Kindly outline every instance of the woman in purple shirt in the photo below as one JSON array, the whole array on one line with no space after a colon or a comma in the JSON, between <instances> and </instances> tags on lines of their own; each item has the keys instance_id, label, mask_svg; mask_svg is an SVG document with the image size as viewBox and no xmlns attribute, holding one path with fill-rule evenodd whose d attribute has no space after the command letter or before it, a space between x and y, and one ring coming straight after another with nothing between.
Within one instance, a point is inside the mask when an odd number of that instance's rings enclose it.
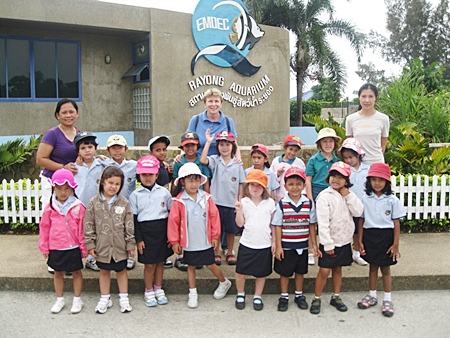
<instances>
[{"instance_id":1,"label":"woman in purple shirt","mask_svg":"<svg viewBox=\"0 0 450 338\"><path fill-rule=\"evenodd\" d=\"M36 161L37 165L43 166L43 170L41 174L41 185L43 193L41 201L44 205L49 202L51 194L51 185L50 180L54 172L59 169L64 168L69 170L75 175L77 171L75 164L76 159L78 155L75 148L73 141L77 131L74 125L79 115L77 103L70 99L62 99L57 104L55 112L55 118L60 121L58 125L46 131L37 150Z\"/></svg>"}]
</instances>

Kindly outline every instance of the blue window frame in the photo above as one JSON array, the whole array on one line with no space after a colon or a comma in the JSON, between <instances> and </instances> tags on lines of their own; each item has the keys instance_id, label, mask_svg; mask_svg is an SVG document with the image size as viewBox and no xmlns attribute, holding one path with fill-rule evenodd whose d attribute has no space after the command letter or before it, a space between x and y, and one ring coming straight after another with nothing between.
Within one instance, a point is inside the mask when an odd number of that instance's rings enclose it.
<instances>
[{"instance_id":1,"label":"blue window frame","mask_svg":"<svg viewBox=\"0 0 450 338\"><path fill-rule=\"evenodd\" d=\"M2 36L0 34L0 101L57 101L62 98L70 98L81 101L81 54L79 41Z\"/></svg>"}]
</instances>

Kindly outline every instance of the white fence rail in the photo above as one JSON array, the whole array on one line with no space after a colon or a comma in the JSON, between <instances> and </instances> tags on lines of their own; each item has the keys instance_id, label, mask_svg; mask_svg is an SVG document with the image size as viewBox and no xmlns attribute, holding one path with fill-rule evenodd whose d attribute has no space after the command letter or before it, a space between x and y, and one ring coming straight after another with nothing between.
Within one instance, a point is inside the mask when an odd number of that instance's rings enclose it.
<instances>
[{"instance_id":1,"label":"white fence rail","mask_svg":"<svg viewBox=\"0 0 450 338\"><path fill-rule=\"evenodd\" d=\"M406 181L404 176L399 176L399 184L396 184L396 177L392 175L392 190L404 206L406 210L408 220L417 219L425 219L429 217L442 219L446 217L450 217L450 181L446 175L431 177L431 184L428 176L417 175L415 181L411 175ZM40 199L42 192L39 188L39 180L32 181L27 179L16 182L11 180L8 185L6 180L2 180L2 188L0 194L0 220L4 223L39 223L43 208Z\"/></svg>"}]
</instances>

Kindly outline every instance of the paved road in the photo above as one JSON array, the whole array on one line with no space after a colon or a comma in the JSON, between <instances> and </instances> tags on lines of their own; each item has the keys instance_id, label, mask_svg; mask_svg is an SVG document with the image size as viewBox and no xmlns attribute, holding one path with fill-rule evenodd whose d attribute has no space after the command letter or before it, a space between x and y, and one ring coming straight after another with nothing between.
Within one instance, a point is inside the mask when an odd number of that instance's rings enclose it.
<instances>
[{"instance_id":1,"label":"paved road","mask_svg":"<svg viewBox=\"0 0 450 338\"><path fill-rule=\"evenodd\" d=\"M342 293L343 299L349 307L349 312L341 313L328 305L328 294L323 296L322 313L316 317L293 306L292 300L288 311L283 313L276 311L277 295L264 295L265 309L260 312L253 311L249 300L245 310L241 311L234 309L234 295L230 295L222 300L215 300L210 295L200 295L198 309L190 309L186 307L187 295L169 295L170 304L153 308L147 308L141 296L134 294L130 298L133 309L131 313L123 314L119 311L117 295L113 296L114 305L104 316L93 312L99 296L95 293L83 294L84 308L81 313L74 315L70 314L70 303L58 314L51 314L50 309L55 299L54 293L46 292L24 292L0 291L0 337L82 337L86 336L99 337L213 337L381 337L449 337L450 290L441 291L405 291L393 292L393 300L397 311L393 318L382 317L379 306L366 310L357 309L356 304L364 294L350 292ZM71 302L72 293L66 293L66 304ZM312 297L308 294L308 303Z\"/></svg>"}]
</instances>

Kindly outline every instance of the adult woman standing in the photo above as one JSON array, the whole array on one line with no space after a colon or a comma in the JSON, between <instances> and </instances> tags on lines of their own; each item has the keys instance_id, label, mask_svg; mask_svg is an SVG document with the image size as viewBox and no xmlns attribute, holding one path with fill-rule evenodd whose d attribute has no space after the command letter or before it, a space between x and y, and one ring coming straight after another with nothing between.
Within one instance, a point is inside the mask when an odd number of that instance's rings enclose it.
<instances>
[{"instance_id":1,"label":"adult woman standing","mask_svg":"<svg viewBox=\"0 0 450 338\"><path fill-rule=\"evenodd\" d=\"M222 92L216 88L206 90L203 99L205 110L201 113L192 117L187 128L186 132L195 132L199 135L200 147L197 152L200 155L206 142L205 131L210 128L211 135L216 135L225 130L232 133L237 140L237 134L233 119L225 115L221 110L223 103ZM208 152L208 156L217 154L216 146L215 144L216 140L215 137ZM236 141L237 151L235 155L236 160L240 161L241 157L239 147Z\"/></svg>"},{"instance_id":2,"label":"adult woman standing","mask_svg":"<svg viewBox=\"0 0 450 338\"><path fill-rule=\"evenodd\" d=\"M49 202L51 194L51 185L50 181L54 171L63 168L70 170L73 174L77 173L75 162L78 155L75 148L73 141L78 130L74 126L79 115L77 103L70 99L62 99L57 104L56 109L54 114L59 123L58 125L46 131L37 150L36 163L44 168L41 174L41 185L43 193L41 201L44 205Z\"/></svg>"},{"instance_id":3,"label":"adult woman standing","mask_svg":"<svg viewBox=\"0 0 450 338\"><path fill-rule=\"evenodd\" d=\"M378 97L378 90L376 86L367 82L359 90L358 95L360 103L359 110L355 113L348 116L346 120L346 133L347 137L356 137L360 142L362 147L366 154L363 159L363 163L370 165L375 162L384 162L384 153L386 149L386 145L389 134L389 119L387 115L380 112L375 109L375 104Z\"/></svg>"}]
</instances>

